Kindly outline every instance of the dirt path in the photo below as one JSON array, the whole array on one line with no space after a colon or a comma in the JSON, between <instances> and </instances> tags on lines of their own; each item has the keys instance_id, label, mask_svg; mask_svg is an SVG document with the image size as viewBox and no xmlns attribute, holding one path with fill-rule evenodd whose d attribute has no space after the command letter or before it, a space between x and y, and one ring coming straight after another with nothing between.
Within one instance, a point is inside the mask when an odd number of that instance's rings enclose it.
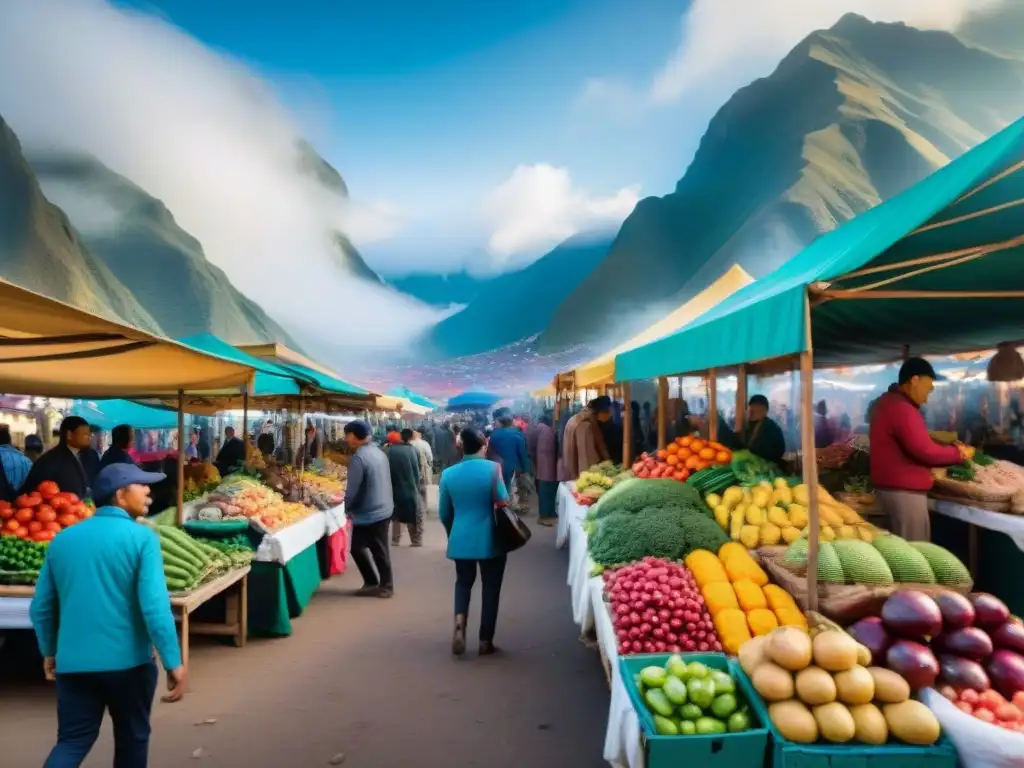
<instances>
[{"instance_id":1,"label":"dirt path","mask_svg":"<svg viewBox=\"0 0 1024 768\"><path fill-rule=\"evenodd\" d=\"M537 528L529 546L509 557L497 639L505 655L480 659L474 654L480 592L473 593L470 653L457 662L449 654L453 570L443 553L443 532L435 518L429 521L425 548L394 550L397 595L390 601L362 600L347 596L360 583L356 570L325 584L305 614L295 622L292 638L252 642L241 650L196 640L193 645L192 694L179 706L155 704L150 765L156 768L184 766L286 766L290 768L328 765L332 757L344 752L344 766L357 768L503 766L595 768L600 765L609 696L597 654L579 643L568 605L565 553L553 550L553 530ZM0 696L0 764L19 768L42 764L55 736L53 689L40 685L3 685ZM109 766L112 761L112 739L106 727L85 766Z\"/></svg>"}]
</instances>

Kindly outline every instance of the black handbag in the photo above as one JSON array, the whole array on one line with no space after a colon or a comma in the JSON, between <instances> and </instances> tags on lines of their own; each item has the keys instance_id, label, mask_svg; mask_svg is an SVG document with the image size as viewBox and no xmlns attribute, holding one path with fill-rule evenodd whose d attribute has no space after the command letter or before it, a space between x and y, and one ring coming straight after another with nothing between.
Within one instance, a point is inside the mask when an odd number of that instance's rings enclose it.
<instances>
[{"instance_id":1,"label":"black handbag","mask_svg":"<svg viewBox=\"0 0 1024 768\"><path fill-rule=\"evenodd\" d=\"M503 553L508 553L522 548L530 539L532 534L528 526L524 523L516 512L504 501L499 501L497 483L502 482L500 466L496 466L494 494L495 503L493 512L494 520L494 540L496 548Z\"/></svg>"}]
</instances>

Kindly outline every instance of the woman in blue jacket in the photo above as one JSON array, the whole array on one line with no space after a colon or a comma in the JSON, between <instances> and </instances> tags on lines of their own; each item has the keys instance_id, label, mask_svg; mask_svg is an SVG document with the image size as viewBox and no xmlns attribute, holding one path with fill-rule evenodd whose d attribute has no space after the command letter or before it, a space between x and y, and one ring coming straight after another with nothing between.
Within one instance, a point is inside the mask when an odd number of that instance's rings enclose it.
<instances>
[{"instance_id":1,"label":"woman in blue jacket","mask_svg":"<svg viewBox=\"0 0 1024 768\"><path fill-rule=\"evenodd\" d=\"M447 557L454 561L456 570L455 597L455 624L452 645L452 654L463 655L466 645L466 626L472 590L479 569L482 585L482 605L479 638L479 655L489 655L495 652L494 640L501 589L507 556L496 544L494 534L494 507L508 504L509 496L499 463L486 459L487 441L480 431L469 427L460 433L464 457L459 463L443 471L440 482L439 517L448 534Z\"/></svg>"}]
</instances>

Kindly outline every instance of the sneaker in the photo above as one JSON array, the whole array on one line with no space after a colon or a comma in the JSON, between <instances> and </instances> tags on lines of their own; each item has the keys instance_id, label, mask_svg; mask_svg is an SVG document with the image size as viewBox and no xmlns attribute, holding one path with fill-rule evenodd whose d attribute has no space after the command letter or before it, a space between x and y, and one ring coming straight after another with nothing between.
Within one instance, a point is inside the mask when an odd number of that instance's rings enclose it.
<instances>
[{"instance_id":1,"label":"sneaker","mask_svg":"<svg viewBox=\"0 0 1024 768\"><path fill-rule=\"evenodd\" d=\"M394 593L393 589L387 588L378 588L375 594L376 597L384 599L388 599L393 597Z\"/></svg>"},{"instance_id":2,"label":"sneaker","mask_svg":"<svg viewBox=\"0 0 1024 768\"><path fill-rule=\"evenodd\" d=\"M500 650L494 645L493 641L480 641L478 654L481 656L485 656L497 654Z\"/></svg>"},{"instance_id":3,"label":"sneaker","mask_svg":"<svg viewBox=\"0 0 1024 768\"><path fill-rule=\"evenodd\" d=\"M358 597L372 597L377 595L381 589L379 585L365 585L354 592L354 595Z\"/></svg>"}]
</instances>

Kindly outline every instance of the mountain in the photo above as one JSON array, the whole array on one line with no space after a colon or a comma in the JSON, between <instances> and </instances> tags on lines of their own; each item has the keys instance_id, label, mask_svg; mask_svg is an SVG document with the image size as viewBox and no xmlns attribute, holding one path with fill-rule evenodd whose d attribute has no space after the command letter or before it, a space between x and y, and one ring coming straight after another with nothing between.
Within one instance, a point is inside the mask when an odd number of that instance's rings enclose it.
<instances>
[{"instance_id":1,"label":"mountain","mask_svg":"<svg viewBox=\"0 0 1024 768\"><path fill-rule=\"evenodd\" d=\"M401 276L387 278L387 282L397 289L433 306L442 308L451 306L468 304L478 297L496 278L492 276L477 276L463 270L458 272L447 274L415 273Z\"/></svg>"},{"instance_id":2,"label":"mountain","mask_svg":"<svg viewBox=\"0 0 1024 768\"><path fill-rule=\"evenodd\" d=\"M495 278L479 286L480 293L461 310L440 322L427 335L423 354L432 359L460 357L491 351L540 333L548 324L556 308L605 257L612 241L612 235L604 232L593 232L573 236L533 263L519 270Z\"/></svg>"},{"instance_id":3,"label":"mountain","mask_svg":"<svg viewBox=\"0 0 1024 768\"><path fill-rule=\"evenodd\" d=\"M642 200L623 224L606 257L560 305L538 344L543 353L602 338L624 338L640 329L651 314L680 305L736 262L757 278L772 270L822 234L913 184L1024 114L1024 62L964 43L951 33L919 30L900 24L873 23L849 13L830 29L811 34L783 59L774 73L739 90L712 119L688 170L669 195Z\"/></svg>"},{"instance_id":4,"label":"mountain","mask_svg":"<svg viewBox=\"0 0 1024 768\"><path fill-rule=\"evenodd\" d=\"M0 116L0 219L0 276L9 281L105 317L122 320L148 331L161 332L160 324L111 270L84 245L66 215L45 197L16 136Z\"/></svg>"},{"instance_id":5,"label":"mountain","mask_svg":"<svg viewBox=\"0 0 1024 768\"><path fill-rule=\"evenodd\" d=\"M210 332L234 344L274 341L297 347L297 343L257 305L234 287L225 272L207 260L200 242L179 226L166 205L95 159L79 155L51 154L31 157L31 164L44 191L63 206L90 252L99 259L153 316L165 334L174 338Z\"/></svg>"},{"instance_id":6,"label":"mountain","mask_svg":"<svg viewBox=\"0 0 1024 768\"><path fill-rule=\"evenodd\" d=\"M1005 0L1000 5L975 12L969 15L956 33L958 37L974 45L981 46L1004 56L1019 58L1024 56L1024 35L1020 34L1024 26L1024 4L1017 0Z\"/></svg>"}]
</instances>

